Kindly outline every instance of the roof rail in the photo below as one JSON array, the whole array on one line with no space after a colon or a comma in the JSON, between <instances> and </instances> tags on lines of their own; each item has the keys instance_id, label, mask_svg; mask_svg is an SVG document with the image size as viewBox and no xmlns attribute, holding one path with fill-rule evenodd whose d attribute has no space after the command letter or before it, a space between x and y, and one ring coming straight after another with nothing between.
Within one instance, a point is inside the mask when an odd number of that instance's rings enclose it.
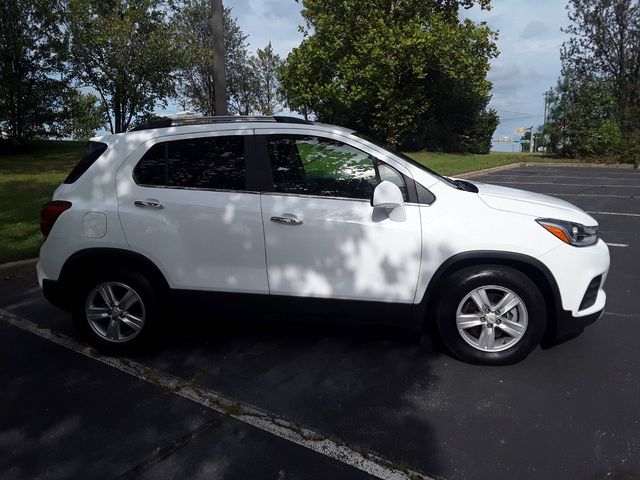
<instances>
[{"instance_id":1,"label":"roof rail","mask_svg":"<svg viewBox=\"0 0 640 480\"><path fill-rule=\"evenodd\" d=\"M303 118L290 116L283 116L279 115L275 116L274 114L273 118L274 118L276 122L283 123L289 123L306 124L311 125L314 123L310 121Z\"/></svg>"},{"instance_id":2,"label":"roof rail","mask_svg":"<svg viewBox=\"0 0 640 480\"><path fill-rule=\"evenodd\" d=\"M160 118L138 125L130 131L138 131L157 128L164 128L180 126L212 124L219 123L263 122L296 123L311 124L313 123L302 118L287 116L210 116L196 117L186 116L177 118L167 117Z\"/></svg>"}]
</instances>

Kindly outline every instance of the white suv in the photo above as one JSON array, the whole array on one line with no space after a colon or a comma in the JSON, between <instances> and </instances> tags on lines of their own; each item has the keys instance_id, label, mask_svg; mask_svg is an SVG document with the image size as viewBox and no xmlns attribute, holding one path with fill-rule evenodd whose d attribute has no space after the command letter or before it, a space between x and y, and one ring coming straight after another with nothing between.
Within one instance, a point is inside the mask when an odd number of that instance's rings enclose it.
<instances>
[{"instance_id":1,"label":"white suv","mask_svg":"<svg viewBox=\"0 0 640 480\"><path fill-rule=\"evenodd\" d=\"M562 200L518 190L442 177L407 157L347 129L285 117L214 117L159 120L130 132L92 139L87 154L42 209L42 230L45 237L37 267L39 282L48 300L70 311L94 344L115 350L144 341L163 317L197 306L196 311L284 311L405 326L417 329L433 324L449 351L462 360L487 364L505 364L521 360L541 342L551 342L578 331L601 316L607 298L602 288L610 265L607 245L597 237L597 221L578 208Z\"/></svg>"}]
</instances>

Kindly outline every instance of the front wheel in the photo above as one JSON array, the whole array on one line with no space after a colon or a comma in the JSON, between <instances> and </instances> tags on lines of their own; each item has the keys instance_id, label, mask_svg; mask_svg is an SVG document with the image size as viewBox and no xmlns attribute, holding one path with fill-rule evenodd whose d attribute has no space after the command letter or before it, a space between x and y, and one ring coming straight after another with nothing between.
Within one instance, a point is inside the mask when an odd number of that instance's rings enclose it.
<instances>
[{"instance_id":1,"label":"front wheel","mask_svg":"<svg viewBox=\"0 0 640 480\"><path fill-rule=\"evenodd\" d=\"M464 268L449 276L440 290L442 294L437 312L437 327L443 342L453 355L464 361L490 365L501 365L515 363L526 357L540 342L546 327L546 307L543 296L537 286L525 275L519 271L509 267L497 265L488 265Z\"/></svg>"}]
</instances>

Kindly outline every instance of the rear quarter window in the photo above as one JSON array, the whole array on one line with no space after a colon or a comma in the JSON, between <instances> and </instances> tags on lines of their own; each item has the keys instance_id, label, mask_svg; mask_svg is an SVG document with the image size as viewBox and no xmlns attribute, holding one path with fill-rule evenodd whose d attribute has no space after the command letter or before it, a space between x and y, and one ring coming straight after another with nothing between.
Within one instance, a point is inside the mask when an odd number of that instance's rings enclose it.
<instances>
[{"instance_id":1,"label":"rear quarter window","mask_svg":"<svg viewBox=\"0 0 640 480\"><path fill-rule=\"evenodd\" d=\"M135 167L133 174L135 182L139 185L149 187L187 188L209 190L230 190L239 191L246 190L244 135L205 137L157 143L146 152Z\"/></svg>"},{"instance_id":2,"label":"rear quarter window","mask_svg":"<svg viewBox=\"0 0 640 480\"><path fill-rule=\"evenodd\" d=\"M89 142L88 149L87 151L80 161L72 170L63 182L65 184L71 184L80 178L107 149L108 145L100 142Z\"/></svg>"}]
</instances>

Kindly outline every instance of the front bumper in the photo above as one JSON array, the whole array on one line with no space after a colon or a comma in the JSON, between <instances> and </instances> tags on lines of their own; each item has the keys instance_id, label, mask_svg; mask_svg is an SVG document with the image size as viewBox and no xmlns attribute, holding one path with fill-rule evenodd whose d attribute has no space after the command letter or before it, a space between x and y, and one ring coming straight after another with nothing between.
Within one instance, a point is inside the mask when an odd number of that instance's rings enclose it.
<instances>
[{"instance_id":1,"label":"front bumper","mask_svg":"<svg viewBox=\"0 0 640 480\"><path fill-rule=\"evenodd\" d=\"M549 270L556 282L560 296L561 304L556 307L559 312L563 310L568 311L574 317L581 317L590 316L605 309L606 295L603 289L610 265L609 251L605 243L600 239L597 244L589 247L575 247L563 244L538 258ZM595 296L595 301L585 308L581 306L588 288L593 279L601 275L602 280Z\"/></svg>"},{"instance_id":2,"label":"front bumper","mask_svg":"<svg viewBox=\"0 0 640 480\"><path fill-rule=\"evenodd\" d=\"M563 311L558 316L553 337L554 342L558 342L570 338L582 332L585 327L594 323L601 318L604 313L604 309L583 316L577 317L573 316L571 312Z\"/></svg>"},{"instance_id":3,"label":"front bumper","mask_svg":"<svg viewBox=\"0 0 640 480\"><path fill-rule=\"evenodd\" d=\"M563 244L539 258L551 272L558 288L557 292L560 298L556 298L555 319L548 326L543 345L552 345L574 336L583 331L585 327L595 322L603 315L607 297L603 288L609 271L610 261L608 246L600 239L597 244L589 247L579 248ZM592 285L599 276L600 280L598 286Z\"/></svg>"}]
</instances>

